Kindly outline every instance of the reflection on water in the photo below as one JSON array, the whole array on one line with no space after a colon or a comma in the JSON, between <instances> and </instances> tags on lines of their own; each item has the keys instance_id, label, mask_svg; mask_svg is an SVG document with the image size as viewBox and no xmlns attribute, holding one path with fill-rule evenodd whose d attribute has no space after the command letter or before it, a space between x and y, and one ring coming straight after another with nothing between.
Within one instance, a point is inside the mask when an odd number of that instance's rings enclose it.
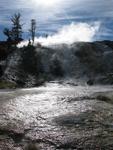
<instances>
[{"instance_id":1,"label":"reflection on water","mask_svg":"<svg viewBox=\"0 0 113 150\"><path fill-rule=\"evenodd\" d=\"M62 114L68 113L75 112L77 113L82 111L82 112L87 110L92 109L92 103L96 103L95 102L83 101L76 101L75 100L74 105L67 103L68 99L71 98L76 98L88 96L94 93L95 92L108 91L106 90L110 91L111 90L111 86L96 86L92 87L86 86L76 86L64 85L57 83L47 83L46 85L38 88L26 89L20 89L13 91L1 91L0 93L1 101L0 101L3 112L7 112L8 116L13 119L18 119L24 121L25 124L31 122L36 121L36 118L41 115L42 116L45 118L51 118L59 115Z\"/></svg>"},{"instance_id":2,"label":"reflection on water","mask_svg":"<svg viewBox=\"0 0 113 150\"><path fill-rule=\"evenodd\" d=\"M113 107L104 102L99 101L94 98L91 98L90 94L91 95L96 92L113 91L112 86L91 86L93 87L85 86L75 86L68 84L61 84L57 83L48 83L44 86L38 88L24 89L19 89L12 91L0 91L0 126L13 130L20 131L20 130L24 131L30 129L30 130L26 135L27 137L35 139L39 138L39 136L43 135L43 138L47 136L53 137L58 140L57 135L61 141L65 139L69 141L70 137L74 140L74 139L82 136L89 135L98 134L98 132L102 131L100 126L99 121L107 120L110 113L112 114ZM94 127L93 132L89 127ZM76 131L76 136L75 134Z\"/></svg>"}]
</instances>

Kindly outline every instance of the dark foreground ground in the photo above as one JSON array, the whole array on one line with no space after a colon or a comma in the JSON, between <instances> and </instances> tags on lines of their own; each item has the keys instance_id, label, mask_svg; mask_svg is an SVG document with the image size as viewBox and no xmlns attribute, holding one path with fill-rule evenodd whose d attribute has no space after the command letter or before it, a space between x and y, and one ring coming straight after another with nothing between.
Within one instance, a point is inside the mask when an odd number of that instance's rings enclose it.
<instances>
[{"instance_id":1,"label":"dark foreground ground","mask_svg":"<svg viewBox=\"0 0 113 150\"><path fill-rule=\"evenodd\" d=\"M113 148L113 86L94 86L90 87L85 85L81 86L77 86L73 84L65 83L60 84L60 83L55 82L53 83L48 83L44 86L37 88L26 89L6 90L1 90L0 93L0 150L59 150L57 149L66 150L64 149L71 150L112 150Z\"/></svg>"}]
</instances>

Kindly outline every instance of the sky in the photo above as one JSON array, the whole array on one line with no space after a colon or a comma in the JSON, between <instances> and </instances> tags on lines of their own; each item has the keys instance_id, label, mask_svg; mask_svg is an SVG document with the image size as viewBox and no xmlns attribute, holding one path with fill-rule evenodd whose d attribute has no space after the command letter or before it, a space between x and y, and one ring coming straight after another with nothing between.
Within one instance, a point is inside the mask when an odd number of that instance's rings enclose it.
<instances>
[{"instance_id":1,"label":"sky","mask_svg":"<svg viewBox=\"0 0 113 150\"><path fill-rule=\"evenodd\" d=\"M67 37L71 35L71 33L75 32L76 36L74 34L73 38L80 40L80 36L82 41L86 39L86 41L95 40L112 40L113 38L113 0L0 0L0 40L2 40L5 38L2 32L3 28L7 27L11 28L11 24L10 19L13 14L16 13L20 12L22 16L21 21L23 25L24 37L26 40L29 36L28 30L30 27L30 20L32 19L36 19L37 23L37 37L47 35L45 34L51 35L55 39L57 35L57 39L62 37L58 35L59 34L63 36L67 36ZM67 28L69 33L66 35L66 32Z\"/></svg>"}]
</instances>

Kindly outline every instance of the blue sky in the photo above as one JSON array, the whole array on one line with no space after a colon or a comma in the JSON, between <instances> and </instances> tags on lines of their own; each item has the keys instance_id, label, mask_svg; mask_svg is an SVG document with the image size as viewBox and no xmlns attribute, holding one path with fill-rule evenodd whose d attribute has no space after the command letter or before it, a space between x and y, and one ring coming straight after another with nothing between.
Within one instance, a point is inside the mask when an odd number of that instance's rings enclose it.
<instances>
[{"instance_id":1,"label":"blue sky","mask_svg":"<svg viewBox=\"0 0 113 150\"><path fill-rule=\"evenodd\" d=\"M72 23L80 23L95 24L93 23L98 22L100 23L100 27L95 40L112 40L113 38L113 0L56 0L51 6L43 4L48 2L47 1L49 0L41 0L14 0L0 0L0 39L2 40L4 37L2 33L3 28L5 27L9 27L11 26L10 19L13 14L19 11L22 15L22 22L24 25L23 27L25 32L24 34L24 38L28 38L28 31L31 19L34 18L37 20L37 29L38 35L49 34L54 34L58 29L64 27L62 26L68 25Z\"/></svg>"}]
</instances>

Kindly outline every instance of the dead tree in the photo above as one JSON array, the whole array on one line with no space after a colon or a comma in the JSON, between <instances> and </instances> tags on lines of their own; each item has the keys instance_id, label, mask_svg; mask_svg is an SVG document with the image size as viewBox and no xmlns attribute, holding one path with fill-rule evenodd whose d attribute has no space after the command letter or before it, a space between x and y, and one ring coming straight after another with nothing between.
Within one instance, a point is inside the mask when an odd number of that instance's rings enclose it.
<instances>
[{"instance_id":1,"label":"dead tree","mask_svg":"<svg viewBox=\"0 0 113 150\"><path fill-rule=\"evenodd\" d=\"M33 19L31 21L31 26L29 31L31 36L32 42L32 44L34 44L36 32L36 21L37 20Z\"/></svg>"}]
</instances>

